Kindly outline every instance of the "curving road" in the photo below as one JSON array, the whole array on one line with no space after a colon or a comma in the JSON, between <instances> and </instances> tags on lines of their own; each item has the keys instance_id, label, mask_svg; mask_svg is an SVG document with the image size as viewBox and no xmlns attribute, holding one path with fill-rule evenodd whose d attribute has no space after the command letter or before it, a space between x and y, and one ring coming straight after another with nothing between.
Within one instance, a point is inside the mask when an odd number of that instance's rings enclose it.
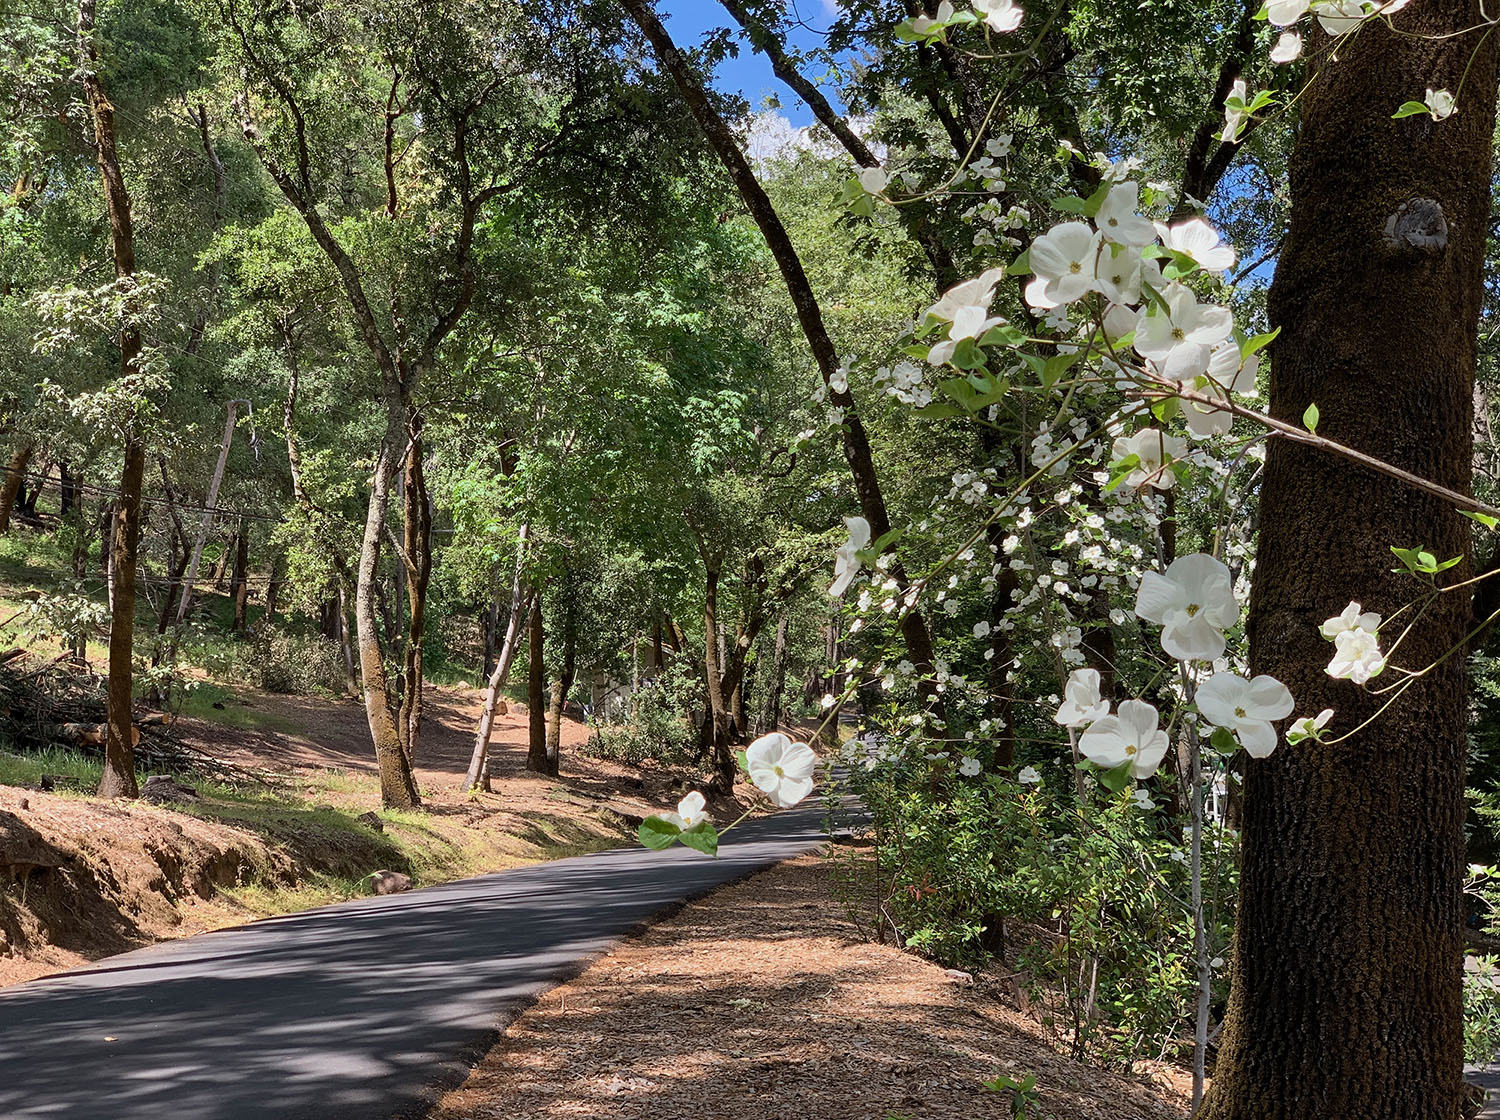
<instances>
[{"instance_id":1,"label":"curving road","mask_svg":"<svg viewBox=\"0 0 1500 1120\"><path fill-rule=\"evenodd\" d=\"M0 992L0 1118L22 1120L378 1120L423 1115L436 1093L459 1082L504 1026L539 993L579 971L591 958L665 908L819 845L823 810L809 807L747 822L729 835L717 861L677 846L664 853L621 849L275 918L109 958L97 965Z\"/></svg>"}]
</instances>

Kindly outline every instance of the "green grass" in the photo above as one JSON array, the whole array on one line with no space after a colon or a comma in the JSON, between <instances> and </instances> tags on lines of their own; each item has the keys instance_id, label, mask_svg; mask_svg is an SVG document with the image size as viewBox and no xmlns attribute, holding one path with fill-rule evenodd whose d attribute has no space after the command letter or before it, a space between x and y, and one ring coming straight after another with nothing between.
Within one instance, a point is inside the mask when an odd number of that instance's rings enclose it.
<instances>
[{"instance_id":1,"label":"green grass","mask_svg":"<svg viewBox=\"0 0 1500 1120\"><path fill-rule=\"evenodd\" d=\"M0 743L0 785L38 785L44 774L59 776L71 780L84 790L91 791L98 785L102 772L102 761L70 750L57 748L25 753L12 753ZM58 792L70 792L65 788Z\"/></svg>"},{"instance_id":2,"label":"green grass","mask_svg":"<svg viewBox=\"0 0 1500 1120\"><path fill-rule=\"evenodd\" d=\"M199 682L182 694L180 715L241 729L270 730L285 733L295 733L302 730L296 720L264 710L253 703L243 702L231 688L211 682ZM223 705L219 708L213 707L216 703Z\"/></svg>"}]
</instances>

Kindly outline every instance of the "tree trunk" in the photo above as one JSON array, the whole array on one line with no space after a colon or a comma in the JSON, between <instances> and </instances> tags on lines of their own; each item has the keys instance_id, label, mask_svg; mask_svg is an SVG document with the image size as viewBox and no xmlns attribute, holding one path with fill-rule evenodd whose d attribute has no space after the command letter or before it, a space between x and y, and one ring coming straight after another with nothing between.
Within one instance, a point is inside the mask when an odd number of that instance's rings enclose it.
<instances>
[{"instance_id":1,"label":"tree trunk","mask_svg":"<svg viewBox=\"0 0 1500 1120\"><path fill-rule=\"evenodd\" d=\"M414 430L408 442L404 467L403 498L404 507L403 556L408 607L408 627L403 653L402 697L399 715L402 744L409 760L414 758L418 747L423 706L424 677L425 613L431 568L431 512L423 467L423 446L420 437L420 421L414 421Z\"/></svg>"},{"instance_id":2,"label":"tree trunk","mask_svg":"<svg viewBox=\"0 0 1500 1120\"><path fill-rule=\"evenodd\" d=\"M489 678L470 765L465 777L464 789L490 788L487 761L487 753L492 731L494 717L518 647L523 623L529 613L531 592L524 587L524 573L529 525L522 524L520 531L511 589L511 605L504 639L494 668Z\"/></svg>"},{"instance_id":3,"label":"tree trunk","mask_svg":"<svg viewBox=\"0 0 1500 1120\"><path fill-rule=\"evenodd\" d=\"M135 797L138 791L134 765L132 703L135 588L145 450L137 431L126 432L117 503L112 523L110 558L110 626L108 656L107 727L104 768L98 792L101 797ZM135 269L131 207L116 149L113 109L98 73L99 62L93 39L96 12L94 0L81 0L79 10L80 75L91 113L97 157L109 220L116 277L122 279L133 277ZM121 378L135 378L142 345L139 327L128 323L119 336Z\"/></svg>"},{"instance_id":4,"label":"tree trunk","mask_svg":"<svg viewBox=\"0 0 1500 1120\"><path fill-rule=\"evenodd\" d=\"M60 510L60 515L66 517L79 503L78 485L76 477L72 473L68 463L59 460Z\"/></svg>"},{"instance_id":5,"label":"tree trunk","mask_svg":"<svg viewBox=\"0 0 1500 1120\"><path fill-rule=\"evenodd\" d=\"M1243 829L1243 871L1231 999L1206 1120L1457 1120L1461 1098L1465 737L1467 697L1462 657L1469 605L1466 592L1440 595L1402 642L1395 660L1411 671L1443 658L1365 729L1336 744L1281 745L1269 759L1248 762ZM1466 0L1431 0L1393 16L1399 35L1372 19L1317 73L1304 95L1302 127L1290 165L1292 219L1271 292L1269 318L1283 332L1273 346L1271 413L1294 424L1317 402L1322 433L1461 493L1470 491L1472 388L1490 198L1491 144L1496 94L1496 42L1476 6ZM1248 622L1252 672L1273 674L1290 687L1302 716L1334 708L1333 734L1351 733L1386 700L1323 673L1333 651L1317 626L1354 599L1387 617L1421 593L1417 581L1392 575L1389 547L1422 545L1441 559L1468 555L1470 522L1426 493L1310 449L1273 440L1262 481L1260 542ZM1390 118L1394 108L1426 88L1461 88L1460 111L1444 121ZM1438 578L1446 586L1466 578L1467 563ZM1328 40L1316 31L1309 58L1320 59ZM1401 678L1389 669L1377 684L1394 685Z\"/></svg>"},{"instance_id":6,"label":"tree trunk","mask_svg":"<svg viewBox=\"0 0 1500 1120\"><path fill-rule=\"evenodd\" d=\"M831 404L843 410L842 447L864 517L875 540L890 532L889 517L867 434L850 391L832 387L841 362L827 328L814 291L789 234L728 125L708 97L702 79L674 43L654 11L652 0L619 0L650 42L662 67L673 79L699 126L733 182L778 265ZM931 708L940 715L942 706L933 677L933 646L924 616L914 607L901 612L897 622L909 654L921 674L923 693ZM903 592L909 583L898 557L885 570Z\"/></svg>"},{"instance_id":7,"label":"tree trunk","mask_svg":"<svg viewBox=\"0 0 1500 1120\"><path fill-rule=\"evenodd\" d=\"M544 642L544 626L540 591L534 595L531 607L529 635L528 711L529 729L527 769L544 775L549 773L547 754L546 734Z\"/></svg>"},{"instance_id":8,"label":"tree trunk","mask_svg":"<svg viewBox=\"0 0 1500 1120\"><path fill-rule=\"evenodd\" d=\"M17 496L25 479L25 474L34 453L34 446L26 445L16 449L12 454L7 465L3 484L0 488L0 533L8 532L12 513Z\"/></svg>"},{"instance_id":9,"label":"tree trunk","mask_svg":"<svg viewBox=\"0 0 1500 1120\"><path fill-rule=\"evenodd\" d=\"M197 577L203 551L216 514L216 504L226 466L236 421L237 408L240 401L230 401L227 407L227 416L219 453L204 504L205 510L193 548L176 614L176 623L182 624L191 606L192 593Z\"/></svg>"},{"instance_id":10,"label":"tree trunk","mask_svg":"<svg viewBox=\"0 0 1500 1120\"><path fill-rule=\"evenodd\" d=\"M266 589L265 598L265 620L268 624L275 619L279 606L280 594L285 577L286 563L284 554L277 554L273 558Z\"/></svg>"},{"instance_id":11,"label":"tree trunk","mask_svg":"<svg viewBox=\"0 0 1500 1120\"><path fill-rule=\"evenodd\" d=\"M763 735L777 730L779 726L786 672L786 653L789 619L784 615L778 622L773 649L772 663L769 672L766 701L755 733Z\"/></svg>"},{"instance_id":12,"label":"tree trunk","mask_svg":"<svg viewBox=\"0 0 1500 1120\"><path fill-rule=\"evenodd\" d=\"M232 633L244 633L247 627L247 616L249 585L248 576L248 536L242 524L236 535L236 546L234 554L230 589L233 606Z\"/></svg>"},{"instance_id":13,"label":"tree trunk","mask_svg":"<svg viewBox=\"0 0 1500 1120\"><path fill-rule=\"evenodd\" d=\"M712 787L716 793L725 794L731 792L737 768L729 740L729 714L725 702L717 639L717 592L720 573L716 564L706 560L704 613L705 625L705 671L708 699L708 719L711 732L704 737L711 744L714 769Z\"/></svg>"},{"instance_id":14,"label":"tree trunk","mask_svg":"<svg viewBox=\"0 0 1500 1120\"><path fill-rule=\"evenodd\" d=\"M390 707L390 691L377 630L375 597L382 540L395 460L406 443L404 418L393 408L371 476L371 490L357 570L355 616L357 651L365 709L380 772L383 805L388 808L414 808L421 804L414 777Z\"/></svg>"},{"instance_id":15,"label":"tree trunk","mask_svg":"<svg viewBox=\"0 0 1500 1120\"><path fill-rule=\"evenodd\" d=\"M571 592L565 602L564 617L564 652L558 675L552 682L549 705L549 719L546 743L548 773L556 777L560 771L560 751L561 729L567 695L573 684L576 670L576 617Z\"/></svg>"}]
</instances>

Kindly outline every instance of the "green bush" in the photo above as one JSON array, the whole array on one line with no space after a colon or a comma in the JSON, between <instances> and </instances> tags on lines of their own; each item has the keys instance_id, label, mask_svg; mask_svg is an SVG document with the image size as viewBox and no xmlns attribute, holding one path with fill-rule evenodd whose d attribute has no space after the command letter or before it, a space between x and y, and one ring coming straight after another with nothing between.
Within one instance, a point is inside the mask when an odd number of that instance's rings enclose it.
<instances>
[{"instance_id":1,"label":"green bush","mask_svg":"<svg viewBox=\"0 0 1500 1120\"><path fill-rule=\"evenodd\" d=\"M595 756L634 766L650 758L667 765L690 765L696 760L698 737L690 716L701 704L702 684L695 672L684 665L674 663L658 676L645 682L631 695L627 719L615 723L591 720L592 732L586 750Z\"/></svg>"},{"instance_id":2,"label":"green bush","mask_svg":"<svg viewBox=\"0 0 1500 1120\"><path fill-rule=\"evenodd\" d=\"M1018 972L1039 1017L1077 1057L1128 1064L1169 1052L1191 1035L1196 986L1187 851L1181 828L1161 808L1143 809L1130 795L1094 790L1080 807L1068 778L1053 770L1048 783L1028 787L1000 773L963 778L945 762L930 763L920 755L877 761L868 769L847 751L851 784L872 813L875 867L862 884L877 894L846 904L864 908L875 932L893 932L902 944L949 966L973 969L999 957ZM1219 906L1207 918L1210 950L1227 958L1236 867L1231 833L1209 827L1205 834L1204 897ZM1215 999L1221 1003L1227 992L1227 969L1215 972Z\"/></svg>"}]
</instances>

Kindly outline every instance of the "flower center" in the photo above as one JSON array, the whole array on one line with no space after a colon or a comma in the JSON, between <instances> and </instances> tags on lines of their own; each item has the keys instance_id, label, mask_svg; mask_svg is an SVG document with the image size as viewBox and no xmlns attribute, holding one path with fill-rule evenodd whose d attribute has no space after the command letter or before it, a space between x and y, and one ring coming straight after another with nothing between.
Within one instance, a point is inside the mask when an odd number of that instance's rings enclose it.
<instances>
[{"instance_id":1,"label":"flower center","mask_svg":"<svg viewBox=\"0 0 1500 1120\"><path fill-rule=\"evenodd\" d=\"M1138 752L1139 748L1133 744L1127 744L1125 747L1125 754L1129 757L1135 756Z\"/></svg>"},{"instance_id":2,"label":"flower center","mask_svg":"<svg viewBox=\"0 0 1500 1120\"><path fill-rule=\"evenodd\" d=\"M1190 618L1195 616L1201 608L1201 604L1191 603L1185 608L1185 612Z\"/></svg>"},{"instance_id":3,"label":"flower center","mask_svg":"<svg viewBox=\"0 0 1500 1120\"><path fill-rule=\"evenodd\" d=\"M1179 327L1175 327L1172 329L1171 336L1174 341L1180 342L1185 340L1185 331Z\"/></svg>"},{"instance_id":4,"label":"flower center","mask_svg":"<svg viewBox=\"0 0 1500 1120\"><path fill-rule=\"evenodd\" d=\"M1081 273L1082 269L1081 261L1072 261L1069 266L1071 273L1076 274Z\"/></svg>"},{"instance_id":5,"label":"flower center","mask_svg":"<svg viewBox=\"0 0 1500 1120\"><path fill-rule=\"evenodd\" d=\"M786 777L782 768L779 764L773 766L773 773L778 777Z\"/></svg>"},{"instance_id":6,"label":"flower center","mask_svg":"<svg viewBox=\"0 0 1500 1120\"><path fill-rule=\"evenodd\" d=\"M1236 707L1235 711L1236 717L1242 719L1247 718L1247 713L1245 709L1241 707Z\"/></svg>"}]
</instances>

